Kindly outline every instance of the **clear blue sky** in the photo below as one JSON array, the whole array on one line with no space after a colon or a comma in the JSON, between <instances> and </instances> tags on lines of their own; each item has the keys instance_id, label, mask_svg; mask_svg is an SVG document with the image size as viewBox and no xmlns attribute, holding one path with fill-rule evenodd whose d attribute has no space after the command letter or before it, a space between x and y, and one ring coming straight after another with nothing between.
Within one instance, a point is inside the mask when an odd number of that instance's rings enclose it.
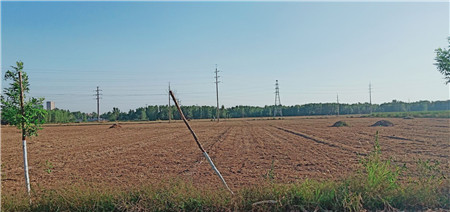
<instances>
[{"instance_id":1,"label":"clear blue sky","mask_svg":"<svg viewBox=\"0 0 450 212\"><path fill-rule=\"evenodd\" d=\"M341 103L369 102L368 87L370 81L373 86L372 99L374 103L390 102L394 99L403 101L432 100L449 100L449 87L445 85L443 77L434 66L435 48L448 46L447 39L449 32L449 3L370 3L242 2L1 2L1 66L2 74L18 60L22 60L31 82L31 95L55 102L58 108L89 112L95 111L94 89L98 86L102 89L101 112L110 111L114 106L124 111L147 105L167 104L167 85L169 81L184 105L215 105L214 67L218 63L222 83L219 88L221 104L227 107L238 105L257 105L261 106L274 104L274 81L279 79L281 102L285 105L325 102L335 102L337 93ZM2 88L7 84L2 80Z\"/></svg>"}]
</instances>

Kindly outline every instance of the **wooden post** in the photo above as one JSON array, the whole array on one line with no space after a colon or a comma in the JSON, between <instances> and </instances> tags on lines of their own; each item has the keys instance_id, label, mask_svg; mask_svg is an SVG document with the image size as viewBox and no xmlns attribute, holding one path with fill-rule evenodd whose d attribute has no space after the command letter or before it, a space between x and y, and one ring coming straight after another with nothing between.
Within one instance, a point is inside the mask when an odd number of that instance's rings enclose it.
<instances>
[{"instance_id":1,"label":"wooden post","mask_svg":"<svg viewBox=\"0 0 450 212\"><path fill-rule=\"evenodd\" d=\"M205 157L217 175L218 175L222 182L229 191L233 194L234 194L230 188L228 186L223 177L219 171L215 166L213 162L198 140L198 138L195 133L192 129L185 117L180 107L179 106L177 101L172 91L168 91L171 96L179 113L181 118L184 122L187 127L193 136L199 148L202 152Z\"/></svg>"},{"instance_id":2,"label":"wooden post","mask_svg":"<svg viewBox=\"0 0 450 212\"><path fill-rule=\"evenodd\" d=\"M21 121L22 135L23 154L24 166L24 170L26 185L26 189L30 199L30 203L31 203L30 182L28 168L27 156L26 139L26 134L24 118L25 117L24 104L24 96L22 78L22 73L23 72L19 71L19 75L20 93L20 103L22 119Z\"/></svg>"},{"instance_id":3,"label":"wooden post","mask_svg":"<svg viewBox=\"0 0 450 212\"><path fill-rule=\"evenodd\" d=\"M202 146L198 140L198 138L195 133L192 129L184 115L180 107L179 106L177 101L172 91L169 91L169 93L171 96L176 106L181 118L184 122L187 127L193 136L199 148L202 152L206 152L205 151Z\"/></svg>"}]
</instances>

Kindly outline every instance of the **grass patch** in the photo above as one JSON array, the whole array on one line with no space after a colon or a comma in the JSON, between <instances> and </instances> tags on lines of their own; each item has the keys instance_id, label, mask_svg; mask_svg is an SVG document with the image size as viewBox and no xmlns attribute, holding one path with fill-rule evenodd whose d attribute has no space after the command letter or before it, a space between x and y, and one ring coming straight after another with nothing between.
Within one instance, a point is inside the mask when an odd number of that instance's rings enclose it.
<instances>
[{"instance_id":1,"label":"grass patch","mask_svg":"<svg viewBox=\"0 0 450 212\"><path fill-rule=\"evenodd\" d=\"M413 118L450 118L450 110L446 110L442 111L424 111L404 112L379 112L373 113L363 117L371 117L390 118L404 118L406 117L410 119Z\"/></svg>"},{"instance_id":2,"label":"grass patch","mask_svg":"<svg viewBox=\"0 0 450 212\"><path fill-rule=\"evenodd\" d=\"M413 170L393 165L390 160L383 159L377 132L373 150L369 155L361 159L360 168L354 173L345 179L338 181L329 181L305 180L301 182L288 184L268 183L263 185L244 188L232 195L226 190L208 190L197 188L190 182L175 179L155 185L149 185L125 191L119 191L111 189L82 188L75 186L53 190L45 190L33 195L33 203L29 205L26 195L2 195L2 206L4 211L248 211L252 210L271 211L305 210L309 211L320 210L347 211L376 210L389 210L393 208L404 210L423 210L440 208L449 209L449 181L440 170L438 162L419 160ZM267 178L273 178L273 165L267 174Z\"/></svg>"}]
</instances>

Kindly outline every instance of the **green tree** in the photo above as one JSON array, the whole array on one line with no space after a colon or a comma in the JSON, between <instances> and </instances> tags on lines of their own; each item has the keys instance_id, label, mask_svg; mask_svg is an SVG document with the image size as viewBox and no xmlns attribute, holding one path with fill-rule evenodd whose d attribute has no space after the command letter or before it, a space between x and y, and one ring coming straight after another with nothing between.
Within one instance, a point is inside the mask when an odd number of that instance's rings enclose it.
<instances>
[{"instance_id":1,"label":"green tree","mask_svg":"<svg viewBox=\"0 0 450 212\"><path fill-rule=\"evenodd\" d=\"M109 118L110 121L117 121L119 119L120 111L118 108L114 107L113 108L112 112Z\"/></svg>"},{"instance_id":2,"label":"green tree","mask_svg":"<svg viewBox=\"0 0 450 212\"><path fill-rule=\"evenodd\" d=\"M5 74L4 79L12 81L7 88L4 88L1 98L2 107L2 120L8 124L16 126L20 129L24 130L26 137L37 136L37 132L45 121L45 119L47 112L43 107L44 98L30 98L27 102L26 96L29 91L29 84L28 75L23 71L23 62L20 61L16 63L17 67L11 66L13 71L8 70ZM20 100L21 87L19 81L19 72L22 72L22 84L24 103L24 114L22 115Z\"/></svg>"},{"instance_id":3,"label":"green tree","mask_svg":"<svg viewBox=\"0 0 450 212\"><path fill-rule=\"evenodd\" d=\"M444 75L446 80L446 84L450 83L450 37L448 37L449 46L449 49L443 49L439 48L435 50L436 54L436 59L435 57L436 63L433 64L437 66L438 71Z\"/></svg>"},{"instance_id":4,"label":"green tree","mask_svg":"<svg viewBox=\"0 0 450 212\"><path fill-rule=\"evenodd\" d=\"M3 93L1 97L2 121L15 126L22 130L23 155L24 161L24 167L27 191L30 196L30 186L28 174L28 167L26 147L26 137L36 136L38 135L37 131L41 129L41 125L45 122L46 114L46 110L44 110L42 104L45 98L34 98L26 99L26 95L29 91L29 84L28 75L23 70L23 62L19 61L15 63L17 67L11 66L12 71L8 70L5 74L4 79L12 81L11 82L8 87L4 88ZM22 92L23 96L20 96Z\"/></svg>"},{"instance_id":5,"label":"green tree","mask_svg":"<svg viewBox=\"0 0 450 212\"><path fill-rule=\"evenodd\" d=\"M137 109L136 113L140 114L139 115L139 120L143 120L141 121L147 120L146 110L144 108L140 108L138 109Z\"/></svg>"}]
</instances>

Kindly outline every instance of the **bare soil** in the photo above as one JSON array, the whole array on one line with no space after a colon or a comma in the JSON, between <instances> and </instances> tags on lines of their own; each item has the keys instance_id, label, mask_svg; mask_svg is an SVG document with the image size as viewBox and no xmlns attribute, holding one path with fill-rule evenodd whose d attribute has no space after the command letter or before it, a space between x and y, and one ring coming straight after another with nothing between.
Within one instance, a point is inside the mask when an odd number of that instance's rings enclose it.
<instances>
[{"instance_id":1,"label":"bare soil","mask_svg":"<svg viewBox=\"0 0 450 212\"><path fill-rule=\"evenodd\" d=\"M391 157L395 163L413 167L419 158L439 161L445 174L449 176L450 128L450 119L386 119L396 124L391 127L369 127L380 119L374 118L309 117L294 117L281 120L251 119L241 119L225 120L219 123L203 120L194 120L190 123L204 147L232 189L237 190L245 186L254 185L266 181L265 177L274 162L273 172L276 182L288 183L307 178L322 179L337 179L351 174L359 165L358 161L371 151L376 132L379 131L379 139L383 153L386 158ZM111 187L137 187L143 184L157 183L164 179L179 178L191 181L195 184L215 188L222 188L221 183L201 153L191 135L182 121L173 122L121 123L122 128L109 129L112 123L68 126L53 125L45 126L39 136L28 140L28 155L32 188L53 188L82 183L104 185ZM20 131L12 127L1 128L2 189L3 195L24 191L23 163ZM338 128L329 126L339 120L345 121L351 126Z\"/></svg>"}]
</instances>

